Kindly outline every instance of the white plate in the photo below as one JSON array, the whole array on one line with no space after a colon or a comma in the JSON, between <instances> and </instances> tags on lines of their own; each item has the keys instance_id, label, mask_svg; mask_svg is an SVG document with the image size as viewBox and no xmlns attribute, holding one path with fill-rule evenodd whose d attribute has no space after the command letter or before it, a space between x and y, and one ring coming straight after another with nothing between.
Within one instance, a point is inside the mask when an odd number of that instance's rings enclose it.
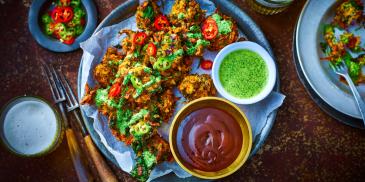
<instances>
[{"instance_id":1,"label":"white plate","mask_svg":"<svg viewBox=\"0 0 365 182\"><path fill-rule=\"evenodd\" d=\"M348 86L339 81L339 77L332 71L327 61L321 61L320 58L324 57L319 44L322 39L323 24L331 22L329 21L334 15L337 5L336 0L323 0L319 1L309 1L304 8L298 22L295 38L296 40L296 47L300 66L306 79L315 92L329 105L340 112L355 118L361 118L360 112L359 112L355 101ZM358 89L363 98L365 95L365 85L359 85ZM364 33L362 37L365 37ZM361 43L364 43L363 39Z\"/></svg>"}]
</instances>

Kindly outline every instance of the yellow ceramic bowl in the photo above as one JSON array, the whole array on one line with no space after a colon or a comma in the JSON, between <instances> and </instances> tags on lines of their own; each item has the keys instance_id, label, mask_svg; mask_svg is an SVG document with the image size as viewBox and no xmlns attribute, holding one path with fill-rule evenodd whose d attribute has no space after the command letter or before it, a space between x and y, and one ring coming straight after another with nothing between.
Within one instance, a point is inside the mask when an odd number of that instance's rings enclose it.
<instances>
[{"instance_id":1,"label":"yellow ceramic bowl","mask_svg":"<svg viewBox=\"0 0 365 182\"><path fill-rule=\"evenodd\" d=\"M217 179L225 177L233 173L239 169L243 165L247 159L250 153L252 144L252 136L251 127L244 113L234 104L224 99L216 97L204 97L193 101L184 106L177 114L174 119L171 125L169 136L169 142L172 154L179 165L185 170L194 176L201 178L208 179ZM184 118L192 112L198 109L207 107L213 107L227 112L237 121L241 128L243 140L241 150L235 161L230 165L226 168L218 171L212 172L208 172L190 168L184 165L184 162L180 155L178 151L176 138L178 129L180 125Z\"/></svg>"}]
</instances>

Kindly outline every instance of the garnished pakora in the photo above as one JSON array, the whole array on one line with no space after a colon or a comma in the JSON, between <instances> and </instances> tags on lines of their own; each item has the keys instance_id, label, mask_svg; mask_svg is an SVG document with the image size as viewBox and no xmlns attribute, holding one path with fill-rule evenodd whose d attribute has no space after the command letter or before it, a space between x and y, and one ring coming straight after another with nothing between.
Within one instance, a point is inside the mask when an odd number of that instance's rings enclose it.
<instances>
[{"instance_id":1,"label":"garnished pakora","mask_svg":"<svg viewBox=\"0 0 365 182\"><path fill-rule=\"evenodd\" d=\"M184 44L184 50L188 56L202 56L205 48L209 46L210 44L210 42L209 41L204 39L200 27L196 25L190 26L186 34L183 34Z\"/></svg>"},{"instance_id":2,"label":"garnished pakora","mask_svg":"<svg viewBox=\"0 0 365 182\"><path fill-rule=\"evenodd\" d=\"M136 163L131 173L135 178L145 182L154 166L164 161L169 161L173 159L167 142L161 138L157 131L163 122L168 122L173 115L177 98L173 91L176 86L188 101L203 97L216 95L216 91L211 78L208 74L200 75L190 75L193 57L202 57L204 49L218 50L237 39L238 34L236 25L232 19L217 12L204 21L205 13L195 0L176 0L170 15L163 15L155 0L149 0L140 4L137 9L136 20L139 30L121 30L118 34L126 36L119 44L107 50L101 62L94 69L94 77L98 84L94 88L90 88L86 85L86 93L82 100L82 104L95 104L99 112L108 117L109 126L113 135L119 140L132 147L137 156ZM210 35L211 26L201 22L214 22L217 32L214 36Z\"/></svg>"},{"instance_id":3,"label":"garnished pakora","mask_svg":"<svg viewBox=\"0 0 365 182\"><path fill-rule=\"evenodd\" d=\"M186 28L190 27L194 25L200 25L203 20L204 20L205 16L205 11L203 11L200 7L199 3L198 3L194 0L175 0L175 2L169 15L169 19L172 25L176 27L181 27Z\"/></svg>"},{"instance_id":4,"label":"garnished pakora","mask_svg":"<svg viewBox=\"0 0 365 182\"><path fill-rule=\"evenodd\" d=\"M202 25L202 33L205 39L210 41L210 45L209 45L208 49L213 51L217 51L234 42L237 41L239 33L238 34L238 29L236 24L232 18L227 16L220 13L214 13L214 14L210 16L206 19L205 20Z\"/></svg>"},{"instance_id":5,"label":"garnished pakora","mask_svg":"<svg viewBox=\"0 0 365 182\"><path fill-rule=\"evenodd\" d=\"M101 63L96 66L94 70L94 77L97 82L103 87L107 86L114 77L114 73L112 72L115 72L117 68L118 61L122 59L124 57L116 51L118 50L114 48L108 48L108 49Z\"/></svg>"},{"instance_id":6,"label":"garnished pakora","mask_svg":"<svg viewBox=\"0 0 365 182\"><path fill-rule=\"evenodd\" d=\"M144 2L139 6L138 7L136 13L136 20L137 26L139 29L146 30L152 30L153 28L153 23L156 17L160 16L161 14L160 10L156 3L157 0L149 0Z\"/></svg>"},{"instance_id":7,"label":"garnished pakora","mask_svg":"<svg viewBox=\"0 0 365 182\"><path fill-rule=\"evenodd\" d=\"M210 76L206 74L202 74L204 75L189 75L185 77L178 87L179 91L183 94L184 97L190 101L203 97L211 96L215 96L216 94L216 90L213 84L212 80Z\"/></svg>"}]
</instances>

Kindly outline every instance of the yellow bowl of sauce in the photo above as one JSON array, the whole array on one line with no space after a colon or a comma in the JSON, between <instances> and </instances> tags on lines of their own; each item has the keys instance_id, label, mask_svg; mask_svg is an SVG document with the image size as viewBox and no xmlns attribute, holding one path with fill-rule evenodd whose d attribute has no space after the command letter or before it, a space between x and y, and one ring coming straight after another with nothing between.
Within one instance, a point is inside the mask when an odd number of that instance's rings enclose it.
<instances>
[{"instance_id":1,"label":"yellow bowl of sauce","mask_svg":"<svg viewBox=\"0 0 365 182\"><path fill-rule=\"evenodd\" d=\"M231 174L238 170L245 162L249 156L252 144L252 136L251 127L244 113L234 104L224 99L216 97L205 97L193 101L184 106L176 115L171 125L169 139L170 147L173 155L178 164L185 170L194 176L205 179L217 179L222 178Z\"/></svg>"}]
</instances>

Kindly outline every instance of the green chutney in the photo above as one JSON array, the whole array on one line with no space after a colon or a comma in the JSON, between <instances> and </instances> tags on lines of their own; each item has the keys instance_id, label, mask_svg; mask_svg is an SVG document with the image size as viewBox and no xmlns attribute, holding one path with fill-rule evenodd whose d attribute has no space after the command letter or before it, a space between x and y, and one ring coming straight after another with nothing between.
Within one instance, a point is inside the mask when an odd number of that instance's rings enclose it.
<instances>
[{"instance_id":1,"label":"green chutney","mask_svg":"<svg viewBox=\"0 0 365 182\"><path fill-rule=\"evenodd\" d=\"M245 49L241 49L232 52L226 55L223 60L220 66L219 71L219 75L220 81L224 89L230 94L235 97L240 98L250 98L255 96L259 94L264 88L267 83L268 79L268 69L266 64L262 57L258 54L252 51Z\"/></svg>"}]
</instances>

